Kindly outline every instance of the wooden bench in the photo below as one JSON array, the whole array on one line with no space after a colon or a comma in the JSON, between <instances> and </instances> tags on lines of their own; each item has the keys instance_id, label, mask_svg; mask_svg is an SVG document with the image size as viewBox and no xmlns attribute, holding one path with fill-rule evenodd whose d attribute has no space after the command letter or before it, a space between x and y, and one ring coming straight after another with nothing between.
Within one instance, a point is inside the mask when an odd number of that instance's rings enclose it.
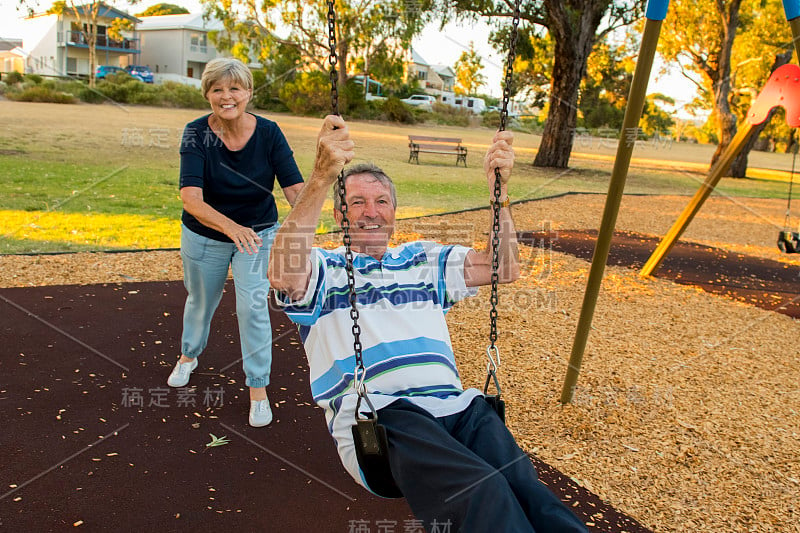
<instances>
[{"instance_id":1,"label":"wooden bench","mask_svg":"<svg viewBox=\"0 0 800 533\"><path fill-rule=\"evenodd\" d=\"M408 162L416 161L419 165L419 153L452 154L456 155L456 166L461 162L466 167L467 148L461 145L461 139L457 138L448 138L408 135L410 152Z\"/></svg>"}]
</instances>

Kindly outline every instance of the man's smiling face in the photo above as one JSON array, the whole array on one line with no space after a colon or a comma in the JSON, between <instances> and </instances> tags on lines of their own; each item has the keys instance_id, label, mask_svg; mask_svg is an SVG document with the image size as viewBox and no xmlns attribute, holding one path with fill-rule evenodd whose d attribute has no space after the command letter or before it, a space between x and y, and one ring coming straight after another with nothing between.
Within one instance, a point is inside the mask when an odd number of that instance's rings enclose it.
<instances>
[{"instance_id":1,"label":"man's smiling face","mask_svg":"<svg viewBox=\"0 0 800 533\"><path fill-rule=\"evenodd\" d=\"M391 192L389 187L370 174L365 173L351 175L347 179L345 188L346 190L347 216L350 223L350 232L353 250L360 253L365 253L379 259L383 256L388 246L389 239L393 233L395 224L395 207L392 202ZM337 210L333 214L339 224L342 219L342 213Z\"/></svg>"}]
</instances>

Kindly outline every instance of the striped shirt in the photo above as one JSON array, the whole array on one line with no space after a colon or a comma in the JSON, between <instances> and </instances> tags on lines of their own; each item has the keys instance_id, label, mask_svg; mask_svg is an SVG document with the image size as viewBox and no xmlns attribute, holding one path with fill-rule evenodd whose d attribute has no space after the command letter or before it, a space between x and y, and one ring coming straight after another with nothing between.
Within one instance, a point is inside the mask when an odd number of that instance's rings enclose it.
<instances>
[{"instance_id":1,"label":"striped shirt","mask_svg":"<svg viewBox=\"0 0 800 533\"><path fill-rule=\"evenodd\" d=\"M470 248L417 240L388 249L381 261L364 254L353 254L363 360L366 370L366 385L372 403L377 410L401 398L407 399L438 418L462 411L480 392L474 389L463 391L456 365L445 315L455 302L477 293L477 288L465 287L464 262ZM290 319L298 325L309 363L312 394L316 403L324 409L329 430L334 438L343 465L356 481L366 487L357 462L351 429L355 422L356 395L354 385L355 360L344 248L328 251L313 247L311 276L304 298L297 302L280 301ZM369 407L362 403L361 412Z\"/></svg>"}]
</instances>

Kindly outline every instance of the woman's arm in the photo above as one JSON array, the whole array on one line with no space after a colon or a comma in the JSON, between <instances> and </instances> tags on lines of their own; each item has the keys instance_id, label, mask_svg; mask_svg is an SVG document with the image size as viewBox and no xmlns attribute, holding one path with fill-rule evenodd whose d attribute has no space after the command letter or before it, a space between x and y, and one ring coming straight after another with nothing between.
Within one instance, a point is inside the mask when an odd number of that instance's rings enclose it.
<instances>
[{"instance_id":1,"label":"woman's arm","mask_svg":"<svg viewBox=\"0 0 800 533\"><path fill-rule=\"evenodd\" d=\"M202 187L185 186L180 189L180 194L184 209L198 220L201 224L224 234L233 241L239 251L251 254L257 253L262 243L261 239L252 228L241 226L215 209L204 201Z\"/></svg>"},{"instance_id":2,"label":"woman's arm","mask_svg":"<svg viewBox=\"0 0 800 533\"><path fill-rule=\"evenodd\" d=\"M287 187L283 187L282 190L290 206L294 207L298 196L303 188L305 184L303 183L298 183Z\"/></svg>"}]
</instances>

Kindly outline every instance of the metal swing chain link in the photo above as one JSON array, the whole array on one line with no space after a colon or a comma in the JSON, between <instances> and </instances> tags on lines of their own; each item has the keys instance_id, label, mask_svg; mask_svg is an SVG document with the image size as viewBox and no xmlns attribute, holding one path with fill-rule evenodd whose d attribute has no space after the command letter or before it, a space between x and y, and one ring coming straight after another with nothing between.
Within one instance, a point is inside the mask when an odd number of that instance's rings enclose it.
<instances>
[{"instance_id":1,"label":"metal swing chain link","mask_svg":"<svg viewBox=\"0 0 800 533\"><path fill-rule=\"evenodd\" d=\"M784 228L787 232L791 229L790 226L791 218L790 220L791 208L793 183L794 179L796 158L797 160L798 147L796 143L793 151L792 168L790 178L789 189L787 199L787 204L785 220L784 224ZM790 140L794 140L794 130L790 136Z\"/></svg>"},{"instance_id":2,"label":"metal swing chain link","mask_svg":"<svg viewBox=\"0 0 800 533\"><path fill-rule=\"evenodd\" d=\"M488 391L489 380L493 378L499 397L500 391L499 383L496 376L496 371L500 365L500 352L496 345L497 337L498 300L499 268L500 201L501 189L501 177L499 168L495 168L495 180L494 184L492 237L491 241L492 253L492 264L490 306L490 332L489 336L490 344L487 350L487 379L484 388L484 394ZM516 53L516 49L520 16L520 1L516 0L512 23L512 27L509 38L509 47L506 68L499 131L505 131L507 125L508 109L513 79L513 69Z\"/></svg>"},{"instance_id":3,"label":"metal swing chain link","mask_svg":"<svg viewBox=\"0 0 800 533\"><path fill-rule=\"evenodd\" d=\"M353 262L353 256L351 247L350 224L347 214L348 207L345 198L346 197L344 171L338 175L338 191L342 216L341 226L343 233L342 241L345 248L346 270L348 280L350 311L350 316L353 322L352 331L354 342L354 352L356 363L354 379L356 383L356 389L359 397L366 396L365 376L365 367L363 362L362 347L360 339L361 329L359 323L359 312L357 308L357 298ZM338 102L338 72L336 67L338 60L336 49L335 16L334 1L329 0L327 17L329 34L329 46L330 50L329 61L331 68L330 74L331 90L331 104L332 114L339 115Z\"/></svg>"}]
</instances>

